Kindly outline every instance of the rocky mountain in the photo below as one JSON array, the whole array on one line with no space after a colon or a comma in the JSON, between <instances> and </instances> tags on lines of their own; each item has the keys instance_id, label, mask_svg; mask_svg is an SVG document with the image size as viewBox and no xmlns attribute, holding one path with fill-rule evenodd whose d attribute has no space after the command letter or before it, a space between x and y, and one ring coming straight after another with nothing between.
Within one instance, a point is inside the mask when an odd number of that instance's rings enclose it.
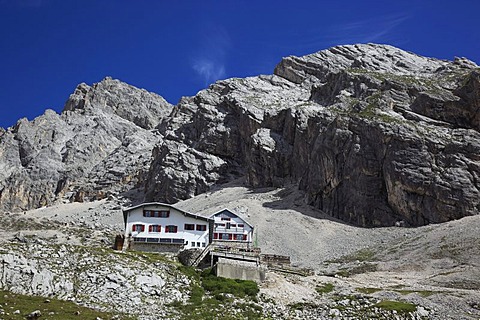
<instances>
[{"instance_id":1,"label":"rocky mountain","mask_svg":"<svg viewBox=\"0 0 480 320\"><path fill-rule=\"evenodd\" d=\"M171 106L161 97L108 78L91 87L81 84L67 102L60 116L51 111L31 122L23 120L0 134L0 203L3 210L22 210L46 205L59 201L81 201L119 194L137 201L141 198L172 203L204 192L215 186L243 176L251 188L297 184L308 204L343 221L362 226L392 225L397 222L412 226L446 221L480 213L480 68L464 57L449 61L423 57L386 45L362 44L335 47L302 57L286 57L278 64L273 75L219 81L192 97L185 97L175 106Z\"/></svg>"},{"instance_id":2,"label":"rocky mountain","mask_svg":"<svg viewBox=\"0 0 480 320\"><path fill-rule=\"evenodd\" d=\"M130 190L140 181L144 172L148 170L153 147L161 139L154 129L160 119L170 113L172 106L159 96L110 78L107 78L91 87L83 83L78 86L67 102L63 111L60 115L49 109L41 116L30 122L26 119L19 120L16 125L0 133L0 207L4 210L24 210L49 205L59 200L80 201L87 199L103 198L112 193L116 194Z\"/></svg>"}]
</instances>

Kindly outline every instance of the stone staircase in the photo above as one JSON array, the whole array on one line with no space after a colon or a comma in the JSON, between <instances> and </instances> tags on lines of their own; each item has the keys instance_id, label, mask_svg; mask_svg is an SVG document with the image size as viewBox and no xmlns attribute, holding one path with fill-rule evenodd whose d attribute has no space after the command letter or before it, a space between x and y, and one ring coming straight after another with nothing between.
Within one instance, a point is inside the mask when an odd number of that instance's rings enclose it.
<instances>
[{"instance_id":1,"label":"stone staircase","mask_svg":"<svg viewBox=\"0 0 480 320\"><path fill-rule=\"evenodd\" d=\"M209 254L212 247L212 244L210 244L205 247L205 248L196 259L192 262L191 266L196 267L197 267L202 260Z\"/></svg>"}]
</instances>

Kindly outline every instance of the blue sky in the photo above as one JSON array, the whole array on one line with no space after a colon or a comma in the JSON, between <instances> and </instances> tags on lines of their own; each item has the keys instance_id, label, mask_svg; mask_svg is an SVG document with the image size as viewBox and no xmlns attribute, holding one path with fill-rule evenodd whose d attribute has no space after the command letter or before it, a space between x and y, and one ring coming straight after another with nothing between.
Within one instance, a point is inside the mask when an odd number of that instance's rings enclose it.
<instances>
[{"instance_id":1,"label":"blue sky","mask_svg":"<svg viewBox=\"0 0 480 320\"><path fill-rule=\"evenodd\" d=\"M22 117L32 119L50 108L60 112L66 100L79 82L91 84L109 76L160 94L173 104L177 103L180 97L192 95L219 79L272 73L275 66L284 56L309 54L335 45L372 42L389 44L423 55L451 60L456 56L464 56L480 64L480 0L434 1L429 0L381 1L360 1L356 0L316 1L253 1L231 0L214 1L118 0L0 0L0 127L9 127Z\"/></svg>"}]
</instances>

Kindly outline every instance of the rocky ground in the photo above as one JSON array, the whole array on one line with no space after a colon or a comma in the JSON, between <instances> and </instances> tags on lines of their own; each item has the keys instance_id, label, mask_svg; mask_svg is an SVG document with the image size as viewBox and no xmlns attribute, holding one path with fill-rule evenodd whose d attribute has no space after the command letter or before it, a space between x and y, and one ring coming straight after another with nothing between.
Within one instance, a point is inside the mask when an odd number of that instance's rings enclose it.
<instances>
[{"instance_id":1,"label":"rocky ground","mask_svg":"<svg viewBox=\"0 0 480 320\"><path fill-rule=\"evenodd\" d=\"M306 206L295 185L280 189L251 189L244 186L241 179L225 186L177 204L182 209L207 215L226 207L232 209L256 226L256 240L263 252L290 255L294 265L312 268L316 275L307 277L269 272L266 281L260 285L260 293L257 300L249 303L262 310L263 317L277 319L368 319L374 317L385 319L478 319L480 315L480 238L480 216L473 216L446 223L415 228L391 227L369 229L350 226ZM158 318L182 318L171 303L187 302L192 279L167 258L135 253L118 254L110 249L115 234L122 231L123 223L120 200L112 198L96 202L65 204L13 214L0 214L0 236L1 288L18 293L57 297L88 306L137 316L141 319ZM0 318L9 319L7 307L0 307ZM236 318L243 318L241 311ZM232 304L228 308L239 308Z\"/></svg>"}]
</instances>

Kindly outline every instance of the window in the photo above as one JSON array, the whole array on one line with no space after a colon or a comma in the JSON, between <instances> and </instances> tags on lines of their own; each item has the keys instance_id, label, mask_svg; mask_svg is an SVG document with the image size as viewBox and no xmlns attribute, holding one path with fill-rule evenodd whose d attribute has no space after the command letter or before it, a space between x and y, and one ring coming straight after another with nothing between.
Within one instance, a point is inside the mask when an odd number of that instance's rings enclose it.
<instances>
[{"instance_id":1,"label":"window","mask_svg":"<svg viewBox=\"0 0 480 320\"><path fill-rule=\"evenodd\" d=\"M230 229L231 228L231 224L232 223L228 222L226 224L226 229Z\"/></svg>"},{"instance_id":2,"label":"window","mask_svg":"<svg viewBox=\"0 0 480 320\"><path fill-rule=\"evenodd\" d=\"M151 217L164 218L168 218L170 213L170 211L166 210L143 210L143 216L146 217Z\"/></svg>"},{"instance_id":3,"label":"window","mask_svg":"<svg viewBox=\"0 0 480 320\"><path fill-rule=\"evenodd\" d=\"M192 242L191 245L193 247L195 247L195 242Z\"/></svg>"},{"instance_id":4,"label":"window","mask_svg":"<svg viewBox=\"0 0 480 320\"><path fill-rule=\"evenodd\" d=\"M197 224L196 226L196 230L199 231L206 231L206 225L201 225Z\"/></svg>"},{"instance_id":5,"label":"window","mask_svg":"<svg viewBox=\"0 0 480 320\"><path fill-rule=\"evenodd\" d=\"M215 223L215 227L225 227L225 223Z\"/></svg>"},{"instance_id":6,"label":"window","mask_svg":"<svg viewBox=\"0 0 480 320\"><path fill-rule=\"evenodd\" d=\"M161 232L161 225L150 225L149 228L149 232Z\"/></svg>"},{"instance_id":7,"label":"window","mask_svg":"<svg viewBox=\"0 0 480 320\"><path fill-rule=\"evenodd\" d=\"M154 217L164 218L168 218L170 214L170 211L166 210L162 210L158 211L154 211L154 213L153 211Z\"/></svg>"},{"instance_id":8,"label":"window","mask_svg":"<svg viewBox=\"0 0 480 320\"><path fill-rule=\"evenodd\" d=\"M246 241L247 239L247 235L239 234L235 234L234 237L235 240Z\"/></svg>"},{"instance_id":9,"label":"window","mask_svg":"<svg viewBox=\"0 0 480 320\"><path fill-rule=\"evenodd\" d=\"M134 224L132 227L132 231L135 232L143 232L145 229L145 225L141 224Z\"/></svg>"},{"instance_id":10,"label":"window","mask_svg":"<svg viewBox=\"0 0 480 320\"><path fill-rule=\"evenodd\" d=\"M165 232L168 233L177 233L177 226L173 225L168 225L166 226L165 227Z\"/></svg>"},{"instance_id":11,"label":"window","mask_svg":"<svg viewBox=\"0 0 480 320\"><path fill-rule=\"evenodd\" d=\"M200 247L200 242L197 242L197 247Z\"/></svg>"},{"instance_id":12,"label":"window","mask_svg":"<svg viewBox=\"0 0 480 320\"><path fill-rule=\"evenodd\" d=\"M232 240L232 234L222 233L223 234L219 234L222 241L223 240Z\"/></svg>"},{"instance_id":13,"label":"window","mask_svg":"<svg viewBox=\"0 0 480 320\"><path fill-rule=\"evenodd\" d=\"M151 217L152 215L152 211L148 210L144 210L143 212L143 216L146 217Z\"/></svg>"},{"instance_id":14,"label":"window","mask_svg":"<svg viewBox=\"0 0 480 320\"><path fill-rule=\"evenodd\" d=\"M193 230L195 229L195 225L193 224L185 224L184 226L184 230Z\"/></svg>"},{"instance_id":15,"label":"window","mask_svg":"<svg viewBox=\"0 0 480 320\"><path fill-rule=\"evenodd\" d=\"M221 220L224 221L229 221L232 219L228 217L222 217Z\"/></svg>"},{"instance_id":16,"label":"window","mask_svg":"<svg viewBox=\"0 0 480 320\"><path fill-rule=\"evenodd\" d=\"M237 227L240 228L244 228L244 224L238 224Z\"/></svg>"},{"instance_id":17,"label":"window","mask_svg":"<svg viewBox=\"0 0 480 320\"><path fill-rule=\"evenodd\" d=\"M236 228L237 225L235 224L231 224L231 228Z\"/></svg>"},{"instance_id":18,"label":"window","mask_svg":"<svg viewBox=\"0 0 480 320\"><path fill-rule=\"evenodd\" d=\"M202 244L202 247L206 247L206 243L204 241Z\"/></svg>"}]
</instances>

